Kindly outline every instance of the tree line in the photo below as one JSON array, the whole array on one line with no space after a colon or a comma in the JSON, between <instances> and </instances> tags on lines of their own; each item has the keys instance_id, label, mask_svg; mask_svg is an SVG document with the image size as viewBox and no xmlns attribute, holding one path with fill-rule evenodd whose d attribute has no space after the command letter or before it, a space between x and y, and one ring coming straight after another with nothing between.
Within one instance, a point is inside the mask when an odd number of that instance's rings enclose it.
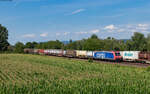
<instances>
[{"instance_id":1,"label":"tree line","mask_svg":"<svg viewBox=\"0 0 150 94\"><path fill-rule=\"evenodd\" d=\"M112 37L109 37L105 39L102 39L98 38L98 36L94 34L90 37L88 39L84 39L76 41L74 41L70 40L68 44L64 44L64 43L58 40L54 41L42 42L39 43L35 42L28 42L25 44L24 44L20 42L16 43L15 48L15 52L19 52L19 53L23 52L24 47L25 48L29 48L44 49L61 49L68 50L66 49L75 50L81 50L98 51L112 51L110 50L117 51L146 51L150 51L150 33L146 38L142 33L136 32L135 32L131 39L127 40L119 40Z\"/></svg>"},{"instance_id":2,"label":"tree line","mask_svg":"<svg viewBox=\"0 0 150 94\"><path fill-rule=\"evenodd\" d=\"M112 37L107 37L109 38L103 39L99 38L98 36L94 34L89 37L88 39L84 39L75 41L70 40L69 43L66 44L58 40L45 42L39 42L41 43L35 42L29 42L25 43L25 44L21 42L17 42L14 46L9 45L8 40L8 32L7 28L3 26L0 23L0 52L5 51L15 52L19 53L23 53L23 49L26 48L44 49L61 49L68 50L66 49L75 50L82 50L99 51L103 51L101 50L110 51L112 50L117 51L126 51L124 50L133 51L150 51L150 34L148 34L146 38L143 33L135 32L131 39L125 40L119 40Z\"/></svg>"}]
</instances>

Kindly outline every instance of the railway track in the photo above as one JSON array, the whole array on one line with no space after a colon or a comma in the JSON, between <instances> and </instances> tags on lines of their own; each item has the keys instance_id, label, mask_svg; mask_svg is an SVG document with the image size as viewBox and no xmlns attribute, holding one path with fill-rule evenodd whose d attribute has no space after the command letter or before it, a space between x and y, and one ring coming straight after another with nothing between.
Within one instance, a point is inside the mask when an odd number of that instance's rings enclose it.
<instances>
[{"instance_id":1,"label":"railway track","mask_svg":"<svg viewBox=\"0 0 150 94\"><path fill-rule=\"evenodd\" d=\"M150 63L144 63L129 61L123 61L119 62L111 61L97 60L94 59L93 61L96 63L100 63L109 64L118 64L123 66L127 66L140 67L149 67L150 65ZM88 61L88 59L78 58L70 57L58 56L50 55L46 55L46 56L56 57L65 58L79 60ZM45 56L45 55L44 55L44 56Z\"/></svg>"},{"instance_id":2,"label":"railway track","mask_svg":"<svg viewBox=\"0 0 150 94\"><path fill-rule=\"evenodd\" d=\"M130 61L123 61L119 62L111 61L97 60L92 60L97 63L111 64L118 64L123 66L127 66L140 67L149 67L150 65L150 63L142 63ZM74 59L79 60L88 61L88 59L75 58L71 58L69 59ZM69 58L67 57L61 57L64 58ZM53 57L57 57L59 56L55 56Z\"/></svg>"}]
</instances>

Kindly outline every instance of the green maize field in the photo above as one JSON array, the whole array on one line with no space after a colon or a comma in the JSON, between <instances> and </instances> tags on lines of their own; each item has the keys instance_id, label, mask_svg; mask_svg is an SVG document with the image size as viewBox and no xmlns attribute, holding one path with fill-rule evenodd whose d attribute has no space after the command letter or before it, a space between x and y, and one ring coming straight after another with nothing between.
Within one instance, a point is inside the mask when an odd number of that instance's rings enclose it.
<instances>
[{"instance_id":1,"label":"green maize field","mask_svg":"<svg viewBox=\"0 0 150 94\"><path fill-rule=\"evenodd\" d=\"M123 66L122 66L118 64L114 64L94 63L96 62L91 63L87 61L71 59L59 57L44 56L36 55L13 54L0 54L0 94L150 94L150 67L146 68L137 67Z\"/></svg>"}]
</instances>

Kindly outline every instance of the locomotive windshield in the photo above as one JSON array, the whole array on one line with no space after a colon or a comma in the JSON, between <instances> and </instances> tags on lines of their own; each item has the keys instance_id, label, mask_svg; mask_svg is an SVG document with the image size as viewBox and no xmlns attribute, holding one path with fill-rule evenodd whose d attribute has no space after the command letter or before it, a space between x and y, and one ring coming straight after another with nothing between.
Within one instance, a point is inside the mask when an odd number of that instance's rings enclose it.
<instances>
[{"instance_id":1,"label":"locomotive windshield","mask_svg":"<svg viewBox=\"0 0 150 94\"><path fill-rule=\"evenodd\" d=\"M121 56L120 53L115 53L116 56Z\"/></svg>"}]
</instances>

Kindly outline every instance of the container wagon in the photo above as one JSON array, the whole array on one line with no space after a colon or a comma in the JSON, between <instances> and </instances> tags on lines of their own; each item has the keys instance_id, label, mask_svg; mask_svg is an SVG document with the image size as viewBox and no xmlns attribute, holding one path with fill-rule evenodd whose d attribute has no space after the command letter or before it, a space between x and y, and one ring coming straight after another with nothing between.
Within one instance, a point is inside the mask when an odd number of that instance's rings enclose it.
<instances>
[{"instance_id":1,"label":"container wagon","mask_svg":"<svg viewBox=\"0 0 150 94\"><path fill-rule=\"evenodd\" d=\"M139 61L139 55L140 51L120 51L121 55L122 56L124 61Z\"/></svg>"},{"instance_id":2,"label":"container wagon","mask_svg":"<svg viewBox=\"0 0 150 94\"><path fill-rule=\"evenodd\" d=\"M39 49L38 52L40 55L44 55L44 49Z\"/></svg>"},{"instance_id":3,"label":"container wagon","mask_svg":"<svg viewBox=\"0 0 150 94\"><path fill-rule=\"evenodd\" d=\"M150 63L150 52L140 52L139 54L139 58L140 60L145 62L146 63Z\"/></svg>"},{"instance_id":4,"label":"container wagon","mask_svg":"<svg viewBox=\"0 0 150 94\"><path fill-rule=\"evenodd\" d=\"M60 49L58 50L56 50L56 55L59 56L63 56L64 55L64 51Z\"/></svg>"},{"instance_id":5,"label":"container wagon","mask_svg":"<svg viewBox=\"0 0 150 94\"><path fill-rule=\"evenodd\" d=\"M44 50L44 54L47 55L49 55L49 50Z\"/></svg>"},{"instance_id":6,"label":"container wagon","mask_svg":"<svg viewBox=\"0 0 150 94\"><path fill-rule=\"evenodd\" d=\"M50 51L51 55L56 56L57 54L56 50L55 49L51 49L51 53Z\"/></svg>"},{"instance_id":7,"label":"container wagon","mask_svg":"<svg viewBox=\"0 0 150 94\"><path fill-rule=\"evenodd\" d=\"M26 48L25 50L24 48L24 53L30 54L34 54L34 49Z\"/></svg>"},{"instance_id":8,"label":"container wagon","mask_svg":"<svg viewBox=\"0 0 150 94\"><path fill-rule=\"evenodd\" d=\"M76 57L76 51L74 50L66 50L66 55L64 55L71 58L72 57Z\"/></svg>"},{"instance_id":9,"label":"container wagon","mask_svg":"<svg viewBox=\"0 0 150 94\"><path fill-rule=\"evenodd\" d=\"M34 54L38 54L38 50L40 49L32 49L34 50Z\"/></svg>"},{"instance_id":10,"label":"container wagon","mask_svg":"<svg viewBox=\"0 0 150 94\"><path fill-rule=\"evenodd\" d=\"M76 57L81 58L87 58L87 51L77 50L76 51Z\"/></svg>"},{"instance_id":11,"label":"container wagon","mask_svg":"<svg viewBox=\"0 0 150 94\"><path fill-rule=\"evenodd\" d=\"M93 54L93 58L96 59L107 60L118 61L122 61L122 58L119 51L94 51Z\"/></svg>"},{"instance_id":12,"label":"container wagon","mask_svg":"<svg viewBox=\"0 0 150 94\"><path fill-rule=\"evenodd\" d=\"M86 56L88 58L93 58L93 51L87 51Z\"/></svg>"},{"instance_id":13,"label":"container wagon","mask_svg":"<svg viewBox=\"0 0 150 94\"><path fill-rule=\"evenodd\" d=\"M52 55L51 51L53 50L50 49L46 49L45 51L44 49L44 54L47 55Z\"/></svg>"},{"instance_id":14,"label":"container wagon","mask_svg":"<svg viewBox=\"0 0 150 94\"><path fill-rule=\"evenodd\" d=\"M49 55L53 55L54 53L53 49L49 49Z\"/></svg>"}]
</instances>

